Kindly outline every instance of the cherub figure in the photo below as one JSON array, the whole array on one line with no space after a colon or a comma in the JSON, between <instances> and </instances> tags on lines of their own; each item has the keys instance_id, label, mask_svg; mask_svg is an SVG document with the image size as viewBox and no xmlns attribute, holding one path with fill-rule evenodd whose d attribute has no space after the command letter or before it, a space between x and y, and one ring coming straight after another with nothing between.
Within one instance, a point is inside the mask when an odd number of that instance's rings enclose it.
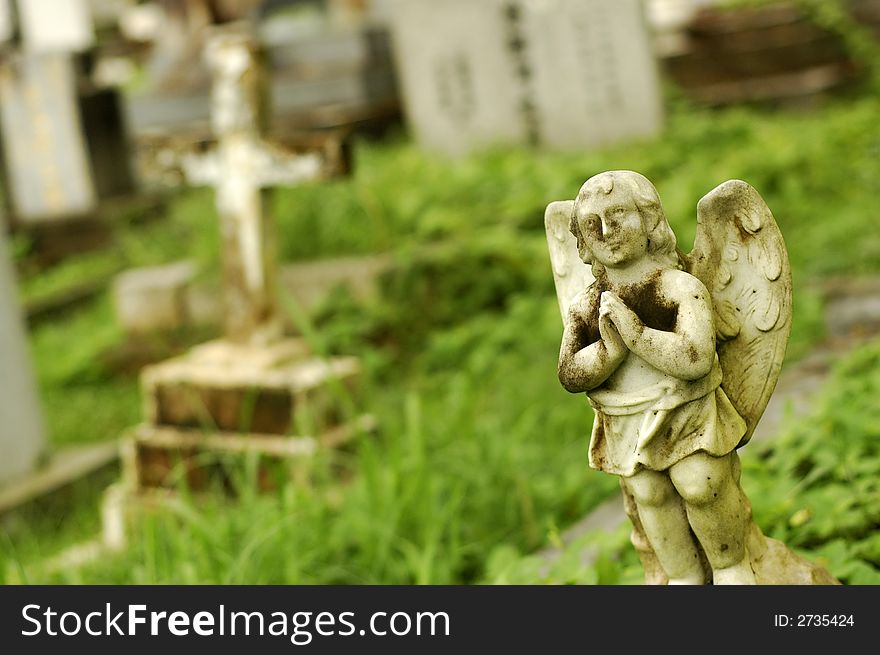
<instances>
[{"instance_id":1,"label":"cherub figure","mask_svg":"<svg viewBox=\"0 0 880 655\"><path fill-rule=\"evenodd\" d=\"M654 186L642 174L612 170L587 179L575 200L553 203L547 209L547 229L565 327L557 369L562 386L572 393L585 392L596 413L588 454L591 467L620 476L634 528L633 541L639 549L650 581L674 584L756 584L768 543L752 521L750 505L740 486L737 449L749 439L776 383L790 327L791 282L784 242L769 210L756 191L742 181L727 181L698 204L698 235L693 253L681 255ZM562 225L566 219L576 242L567 242ZM592 264L592 284L585 286L589 276L585 264ZM581 262L572 263L574 247Z\"/></svg>"}]
</instances>

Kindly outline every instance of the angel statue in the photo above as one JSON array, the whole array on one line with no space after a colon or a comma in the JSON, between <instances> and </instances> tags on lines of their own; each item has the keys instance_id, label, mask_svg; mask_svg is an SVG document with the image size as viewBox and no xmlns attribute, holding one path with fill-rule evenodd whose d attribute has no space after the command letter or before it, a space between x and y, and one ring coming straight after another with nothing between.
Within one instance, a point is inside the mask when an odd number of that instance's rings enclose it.
<instances>
[{"instance_id":1,"label":"angel statue","mask_svg":"<svg viewBox=\"0 0 880 655\"><path fill-rule=\"evenodd\" d=\"M824 569L811 565L774 540L764 537L752 520L750 504L741 487L737 450L749 440L778 380L791 323L791 276L783 238L769 209L755 189L738 179L723 183L698 202L696 246L688 256L680 252L654 186L646 177L632 171L609 171L586 180L574 201L554 202L547 207L546 226L564 326L558 369L560 383L571 393L586 393L595 415L589 449L589 466L619 476L628 514L634 526L632 539L645 567L647 582L657 584L832 584L836 582Z\"/></svg>"}]
</instances>

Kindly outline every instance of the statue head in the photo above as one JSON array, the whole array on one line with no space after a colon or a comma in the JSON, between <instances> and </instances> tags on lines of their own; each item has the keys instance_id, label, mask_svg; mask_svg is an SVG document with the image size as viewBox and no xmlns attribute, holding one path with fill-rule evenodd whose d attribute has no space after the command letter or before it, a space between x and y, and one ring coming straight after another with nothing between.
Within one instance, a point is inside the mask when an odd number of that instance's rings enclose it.
<instances>
[{"instance_id":1,"label":"statue head","mask_svg":"<svg viewBox=\"0 0 880 655\"><path fill-rule=\"evenodd\" d=\"M651 182L640 174L630 171L608 171L592 177L582 185L574 204L570 225L571 233L576 237L579 254L582 260L600 268L599 273L606 266L624 265L645 255L651 256L667 266L679 267L675 236L664 214L657 191Z\"/></svg>"}]
</instances>

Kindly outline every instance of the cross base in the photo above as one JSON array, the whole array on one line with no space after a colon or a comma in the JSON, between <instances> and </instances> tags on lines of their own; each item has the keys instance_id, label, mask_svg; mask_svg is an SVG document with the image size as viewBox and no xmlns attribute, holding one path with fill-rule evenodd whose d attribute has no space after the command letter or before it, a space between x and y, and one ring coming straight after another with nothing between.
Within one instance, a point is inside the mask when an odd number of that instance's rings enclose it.
<instances>
[{"instance_id":1,"label":"cross base","mask_svg":"<svg viewBox=\"0 0 880 655\"><path fill-rule=\"evenodd\" d=\"M303 339L287 338L265 345L240 344L221 340L208 342L183 355L145 368L141 375L145 422L129 430L122 439L123 480L106 492L102 513L104 545L112 550L124 547L131 523L152 512L171 508L182 501L178 491L184 489L195 495L219 490L233 498L246 486L259 492L269 492L289 483L310 485L310 462L321 449L337 449L358 433L375 430L373 418L366 416L354 417L349 408L360 370L359 360L349 357L323 359L312 356Z\"/></svg>"},{"instance_id":2,"label":"cross base","mask_svg":"<svg viewBox=\"0 0 880 655\"><path fill-rule=\"evenodd\" d=\"M141 376L145 419L151 425L201 429L205 431L246 432L281 435L300 433L316 433L343 421L343 406L352 396L360 369L358 360L352 357L321 359L309 355L307 345L301 339L286 339L264 346L213 341L193 349L188 354L145 368Z\"/></svg>"}]
</instances>

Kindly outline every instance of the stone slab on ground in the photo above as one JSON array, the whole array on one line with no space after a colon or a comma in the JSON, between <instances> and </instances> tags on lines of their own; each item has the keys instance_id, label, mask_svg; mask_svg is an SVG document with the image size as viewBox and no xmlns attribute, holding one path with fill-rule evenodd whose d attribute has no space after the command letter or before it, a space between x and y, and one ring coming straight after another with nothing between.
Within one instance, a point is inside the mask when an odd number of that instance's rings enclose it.
<instances>
[{"instance_id":1,"label":"stone slab on ground","mask_svg":"<svg viewBox=\"0 0 880 655\"><path fill-rule=\"evenodd\" d=\"M70 446L59 450L48 459L45 465L29 475L18 478L0 488L0 515L50 493L115 463L119 457L118 443L114 441L77 446Z\"/></svg>"},{"instance_id":2,"label":"stone slab on ground","mask_svg":"<svg viewBox=\"0 0 880 655\"><path fill-rule=\"evenodd\" d=\"M134 333L147 332L159 329L171 329L178 328L190 322L187 294L196 274L196 265L188 260L164 265L131 269L125 271L116 276L113 285L113 298L117 321L126 331Z\"/></svg>"},{"instance_id":3,"label":"stone slab on ground","mask_svg":"<svg viewBox=\"0 0 880 655\"><path fill-rule=\"evenodd\" d=\"M282 265L279 280L282 291L306 313L312 312L335 290L343 288L354 298L360 300L368 300L378 295L378 281L381 275L391 267L391 257L387 255L376 255L359 257L343 257Z\"/></svg>"},{"instance_id":4,"label":"stone slab on ground","mask_svg":"<svg viewBox=\"0 0 880 655\"><path fill-rule=\"evenodd\" d=\"M128 332L133 334L174 330L183 326L202 326L220 323L223 311L222 294L210 285L197 281L197 272L191 262L181 261L161 266L130 269L118 275L114 283L114 304L117 322ZM378 296L379 277L391 267L392 259L387 255L341 257L285 264L280 267L278 282L282 298L294 303L300 311L311 314L335 291L343 289L355 299L367 301ZM297 326L287 324L284 328L295 331Z\"/></svg>"}]
</instances>

